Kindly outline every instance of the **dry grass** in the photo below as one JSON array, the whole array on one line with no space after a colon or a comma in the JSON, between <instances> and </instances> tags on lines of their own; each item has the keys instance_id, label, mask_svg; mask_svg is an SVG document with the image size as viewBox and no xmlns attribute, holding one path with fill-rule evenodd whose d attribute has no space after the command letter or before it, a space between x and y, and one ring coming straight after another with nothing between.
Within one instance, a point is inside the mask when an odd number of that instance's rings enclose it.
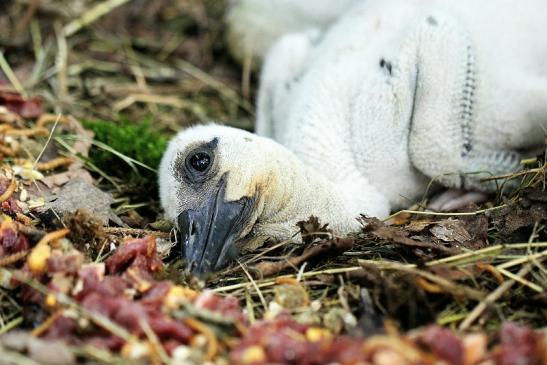
<instances>
[{"instance_id":1,"label":"dry grass","mask_svg":"<svg viewBox=\"0 0 547 365\"><path fill-rule=\"evenodd\" d=\"M121 119L139 121L148 115L162 128L172 131L196 122L213 120L226 121L236 126L250 129L253 109L248 99L240 96L241 73L228 57L222 36L222 16L224 9L224 1L156 1L150 3L122 0L73 2L69 1L37 1L13 0L1 6L6 8L0 22L12 31L0 35L0 42L6 50L0 61L0 65L13 87L24 95L40 95L58 112L72 115L80 119L98 119L115 121ZM26 28L20 28L21 21L27 24Z\"/></svg>"}]
</instances>

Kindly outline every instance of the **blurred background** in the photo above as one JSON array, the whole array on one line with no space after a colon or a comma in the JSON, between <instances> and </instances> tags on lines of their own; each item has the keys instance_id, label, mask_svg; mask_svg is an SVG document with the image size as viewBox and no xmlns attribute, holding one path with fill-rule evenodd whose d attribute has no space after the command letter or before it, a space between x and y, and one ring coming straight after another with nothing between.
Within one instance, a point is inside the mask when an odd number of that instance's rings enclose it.
<instances>
[{"instance_id":1,"label":"blurred background","mask_svg":"<svg viewBox=\"0 0 547 365\"><path fill-rule=\"evenodd\" d=\"M13 87L10 77L15 77L26 94L41 97L48 108L85 120L130 121L134 122L151 121L156 129L169 132L198 121L219 120L247 129L252 129L253 99L250 65L241 68L228 54L224 34L224 18L226 2L222 0L102 0L1 0L0 5L0 50L4 59L0 73L0 88L9 89Z\"/></svg>"},{"instance_id":2,"label":"blurred background","mask_svg":"<svg viewBox=\"0 0 547 365\"><path fill-rule=\"evenodd\" d=\"M226 42L225 16L227 1L219 0L0 0L0 105L8 103L26 119L27 128L34 126L32 121L46 112L74 117L95 136L88 156L77 156L93 174L101 188L111 193L115 199L114 209L130 226L143 226L161 214L158 203L156 170L168 140L174 132L193 124L206 121L216 121L252 131L254 90L255 82L250 61L237 62L230 56ZM73 156L66 148L56 143L50 145ZM36 139L42 147L46 142L46 137ZM30 153L34 159L40 150Z\"/></svg>"}]
</instances>

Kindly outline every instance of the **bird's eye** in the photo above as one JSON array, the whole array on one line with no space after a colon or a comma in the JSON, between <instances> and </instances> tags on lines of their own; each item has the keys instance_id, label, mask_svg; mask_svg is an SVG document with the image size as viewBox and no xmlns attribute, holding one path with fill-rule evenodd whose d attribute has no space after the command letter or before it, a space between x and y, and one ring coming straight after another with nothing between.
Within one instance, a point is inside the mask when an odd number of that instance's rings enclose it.
<instances>
[{"instance_id":1,"label":"bird's eye","mask_svg":"<svg viewBox=\"0 0 547 365\"><path fill-rule=\"evenodd\" d=\"M173 172L178 181L190 184L197 188L201 184L215 176L218 169L215 162L216 156L216 151L218 140L216 138L207 143L203 143L195 148L181 151L177 154L172 166Z\"/></svg>"},{"instance_id":2,"label":"bird's eye","mask_svg":"<svg viewBox=\"0 0 547 365\"><path fill-rule=\"evenodd\" d=\"M193 153L189 156L188 163L192 169L196 170L198 172L203 172L207 170L211 162L211 157L207 152L199 151L201 152Z\"/></svg>"}]
</instances>

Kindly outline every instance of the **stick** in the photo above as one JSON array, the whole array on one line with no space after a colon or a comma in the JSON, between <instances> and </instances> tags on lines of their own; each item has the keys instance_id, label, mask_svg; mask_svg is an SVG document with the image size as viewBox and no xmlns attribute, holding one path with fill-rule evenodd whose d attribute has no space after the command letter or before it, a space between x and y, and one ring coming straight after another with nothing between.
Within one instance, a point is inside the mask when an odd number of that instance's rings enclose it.
<instances>
[{"instance_id":1,"label":"stick","mask_svg":"<svg viewBox=\"0 0 547 365\"><path fill-rule=\"evenodd\" d=\"M441 216L473 216L481 214L492 211L499 210L508 206L507 204L501 204L503 205L483 209L471 212L442 212L424 211L406 210L402 210L395 213L383 220L386 221L400 214L404 213L420 215Z\"/></svg>"},{"instance_id":2,"label":"stick","mask_svg":"<svg viewBox=\"0 0 547 365\"><path fill-rule=\"evenodd\" d=\"M299 256L289 258L282 261L273 262L269 261L260 263L254 266L253 269L259 272L263 276L271 276L291 267L299 266L304 262L314 257L327 252L335 250L340 250L344 251L350 249L353 245L354 241L350 239L338 239L340 240L324 242L312 247Z\"/></svg>"},{"instance_id":3,"label":"stick","mask_svg":"<svg viewBox=\"0 0 547 365\"><path fill-rule=\"evenodd\" d=\"M4 56L3 52L0 52L0 68L4 73L12 85L15 90L25 99L28 97L23 87L17 78L15 74L7 61Z\"/></svg>"},{"instance_id":4,"label":"stick","mask_svg":"<svg viewBox=\"0 0 547 365\"><path fill-rule=\"evenodd\" d=\"M49 133L48 138L42 149L39 154L34 161L32 169L34 170L39 162L45 151L51 140L57 126L62 116L62 114L58 114L51 130Z\"/></svg>"},{"instance_id":5,"label":"stick","mask_svg":"<svg viewBox=\"0 0 547 365\"><path fill-rule=\"evenodd\" d=\"M243 265L239 262L238 263L244 272L247 276L251 284L252 284L256 291L260 299L262 304L265 311L267 311L268 307L264 297L258 286L253 278Z\"/></svg>"},{"instance_id":6,"label":"stick","mask_svg":"<svg viewBox=\"0 0 547 365\"><path fill-rule=\"evenodd\" d=\"M170 233L166 232L156 231L144 229L131 228L119 227L103 227L102 229L105 233L119 235L134 235L139 236L150 235L161 238L166 239L170 239Z\"/></svg>"},{"instance_id":7,"label":"stick","mask_svg":"<svg viewBox=\"0 0 547 365\"><path fill-rule=\"evenodd\" d=\"M1 203L9 199L13 194L14 193L17 186L17 182L14 177L6 189L0 196L0 203Z\"/></svg>"},{"instance_id":8,"label":"stick","mask_svg":"<svg viewBox=\"0 0 547 365\"><path fill-rule=\"evenodd\" d=\"M460 331L464 331L468 329L483 313L486 309L496 301L516 283L516 280L510 279L502 284L481 301L472 311L460 325L459 328ZM528 274L531 271L532 267L531 265L527 265L520 270L516 275L521 278Z\"/></svg>"},{"instance_id":9,"label":"stick","mask_svg":"<svg viewBox=\"0 0 547 365\"><path fill-rule=\"evenodd\" d=\"M538 173L544 173L546 168L547 168L547 164L545 164L541 167L522 171L510 174L495 176L490 177L481 179L481 182L483 182L495 180L508 179L512 179L525 175L533 174Z\"/></svg>"},{"instance_id":10,"label":"stick","mask_svg":"<svg viewBox=\"0 0 547 365\"><path fill-rule=\"evenodd\" d=\"M304 273L300 276L303 278L307 278L323 274L327 275L332 274L340 274L363 270L361 266L355 266L353 267L339 268L322 270L320 271L312 271ZM214 292L226 292L239 289L248 288L252 287L254 285L250 282L246 282L220 287L210 289ZM260 288L271 286L275 285L278 278L275 280L270 280L256 281L256 286ZM284 275L283 278L296 278L296 275Z\"/></svg>"},{"instance_id":11,"label":"stick","mask_svg":"<svg viewBox=\"0 0 547 365\"><path fill-rule=\"evenodd\" d=\"M114 9L126 3L131 0L108 0L98 4L89 10L84 13L81 17L71 22L64 26L63 33L67 38L73 35L83 28L87 26L96 21L96 20L112 11Z\"/></svg>"}]
</instances>

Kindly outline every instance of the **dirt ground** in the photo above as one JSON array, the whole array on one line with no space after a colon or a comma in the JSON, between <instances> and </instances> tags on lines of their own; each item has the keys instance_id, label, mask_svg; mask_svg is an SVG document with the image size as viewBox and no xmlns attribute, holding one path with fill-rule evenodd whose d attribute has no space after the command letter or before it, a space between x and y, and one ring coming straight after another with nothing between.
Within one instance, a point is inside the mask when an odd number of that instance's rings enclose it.
<instances>
[{"instance_id":1,"label":"dirt ground","mask_svg":"<svg viewBox=\"0 0 547 365\"><path fill-rule=\"evenodd\" d=\"M362 216L363 229L345 237L337 237L315 217L299 224L305 243L283 242L243 257L224 272L203 280L190 276L181 260L181 248L172 225L164 219L157 198L156 169L169 135L194 123L213 120L252 131L257 77L251 65L240 66L230 55L225 42L224 0L108 0L5 0L0 3L0 353L0 364L149 363L324 364L547 364L547 291L547 207L545 155L524 162L522 172L495 178L501 189L509 181L517 181L518 188L508 194L492 196L487 203L448 214L425 212L421 201L384 221Z\"/></svg>"}]
</instances>

